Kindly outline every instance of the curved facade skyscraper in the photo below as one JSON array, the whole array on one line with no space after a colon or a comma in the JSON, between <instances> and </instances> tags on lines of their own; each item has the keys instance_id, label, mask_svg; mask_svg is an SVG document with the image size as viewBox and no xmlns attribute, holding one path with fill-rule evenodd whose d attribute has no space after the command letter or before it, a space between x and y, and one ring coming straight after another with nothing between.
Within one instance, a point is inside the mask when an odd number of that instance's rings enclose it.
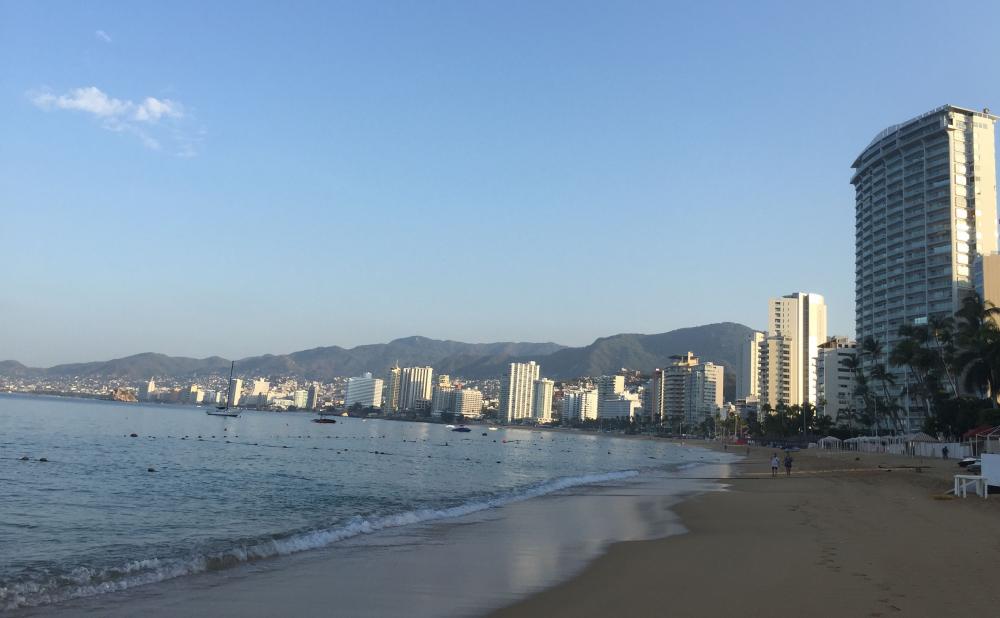
<instances>
[{"instance_id":1,"label":"curved facade skyscraper","mask_svg":"<svg viewBox=\"0 0 1000 618\"><path fill-rule=\"evenodd\" d=\"M997 251L997 207L996 202L995 117L986 110L982 112L946 105L881 131L854 161L852 181L856 192L856 333L859 346L869 336L881 342L886 355L898 339L899 325L924 322L932 316L951 316L958 308L964 295L975 288L972 269L977 257ZM903 397L910 428L917 428L923 416L919 410L912 410ZM896 373L897 384L905 389L906 376L902 369L889 367Z\"/></svg>"}]
</instances>

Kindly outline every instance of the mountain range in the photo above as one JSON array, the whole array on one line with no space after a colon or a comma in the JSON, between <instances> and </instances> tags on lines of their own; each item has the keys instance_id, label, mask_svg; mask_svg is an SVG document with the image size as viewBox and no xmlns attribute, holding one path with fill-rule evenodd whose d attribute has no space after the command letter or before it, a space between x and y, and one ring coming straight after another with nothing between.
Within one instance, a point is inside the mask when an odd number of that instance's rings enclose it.
<instances>
[{"instance_id":1,"label":"mountain range","mask_svg":"<svg viewBox=\"0 0 1000 618\"><path fill-rule=\"evenodd\" d=\"M321 347L280 355L263 355L236 360L237 374L244 376L293 376L302 379L328 381L333 377L359 375L367 370L381 376L396 362L401 366L432 365L437 372L468 379L499 377L509 362L533 360L541 364L541 374L556 380L615 373L624 368L647 371L668 365L672 356L692 351L704 361L709 361L726 366L726 397L731 400L735 379L734 368L738 366L740 343L752 332L752 328L736 323L724 322L675 330L659 334L621 334L600 338L584 347L568 347L553 343L507 342L473 344L414 336L394 340L384 344L370 344L347 349L337 346ZM56 365L49 368L30 368L16 361L0 361L0 376L31 379L84 377L125 379L139 381L151 378L196 379L202 376L226 374L231 361L217 356L200 359L143 353L127 357L105 361Z\"/></svg>"}]
</instances>

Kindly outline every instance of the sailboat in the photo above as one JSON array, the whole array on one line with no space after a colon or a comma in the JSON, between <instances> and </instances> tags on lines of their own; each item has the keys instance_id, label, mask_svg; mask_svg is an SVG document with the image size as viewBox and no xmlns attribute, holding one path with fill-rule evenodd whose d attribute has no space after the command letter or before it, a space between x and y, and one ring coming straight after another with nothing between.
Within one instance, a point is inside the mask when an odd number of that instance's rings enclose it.
<instances>
[{"instance_id":1,"label":"sailboat","mask_svg":"<svg viewBox=\"0 0 1000 618\"><path fill-rule=\"evenodd\" d=\"M238 417L240 412L230 409L229 403L232 399L233 374L235 364L234 360L231 365L230 379L229 380L226 401L225 405L217 405L214 410L212 409L206 410L207 415L230 417Z\"/></svg>"}]
</instances>

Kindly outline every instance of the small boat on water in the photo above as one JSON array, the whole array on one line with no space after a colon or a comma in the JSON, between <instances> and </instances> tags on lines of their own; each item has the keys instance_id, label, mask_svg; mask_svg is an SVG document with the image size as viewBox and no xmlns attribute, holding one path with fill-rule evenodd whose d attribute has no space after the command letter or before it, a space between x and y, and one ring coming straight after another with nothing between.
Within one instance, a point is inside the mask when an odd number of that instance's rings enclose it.
<instances>
[{"instance_id":1,"label":"small boat on water","mask_svg":"<svg viewBox=\"0 0 1000 618\"><path fill-rule=\"evenodd\" d=\"M471 429L467 427L463 426L459 426L451 429L451 431L456 432L471 432Z\"/></svg>"},{"instance_id":2,"label":"small boat on water","mask_svg":"<svg viewBox=\"0 0 1000 618\"><path fill-rule=\"evenodd\" d=\"M498 428L496 427L489 427L489 430L492 431L498 431Z\"/></svg>"},{"instance_id":3,"label":"small boat on water","mask_svg":"<svg viewBox=\"0 0 1000 618\"><path fill-rule=\"evenodd\" d=\"M225 405L217 405L214 409L210 408L206 412L207 415L228 417L238 417L240 412L230 409L229 401L233 400L232 393L227 392L226 402ZM230 389L232 389L233 381L233 373L235 364L234 360L231 365L230 379L228 384Z\"/></svg>"},{"instance_id":4,"label":"small boat on water","mask_svg":"<svg viewBox=\"0 0 1000 618\"><path fill-rule=\"evenodd\" d=\"M319 417L312 419L312 422L317 423L329 424L333 424L338 423L336 419L331 417L338 416L343 416L333 412L327 413L321 411L317 412L318 416Z\"/></svg>"}]
</instances>

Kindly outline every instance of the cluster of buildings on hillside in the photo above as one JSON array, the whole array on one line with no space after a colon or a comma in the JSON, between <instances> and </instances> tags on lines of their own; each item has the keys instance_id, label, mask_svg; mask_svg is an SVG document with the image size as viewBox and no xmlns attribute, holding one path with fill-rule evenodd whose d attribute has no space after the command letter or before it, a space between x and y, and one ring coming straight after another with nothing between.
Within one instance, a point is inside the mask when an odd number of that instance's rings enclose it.
<instances>
[{"instance_id":1,"label":"cluster of buildings on hillside","mask_svg":"<svg viewBox=\"0 0 1000 618\"><path fill-rule=\"evenodd\" d=\"M253 407L261 409L284 410L314 410L320 408L320 384L312 383L302 389L295 379L288 379L273 385L267 379L254 379L244 386L244 380L239 378L231 378L227 389L204 388L196 383L183 388L169 387L158 387L153 378L138 388L138 400L144 402L173 403L195 405L227 405L231 407Z\"/></svg>"}]
</instances>

